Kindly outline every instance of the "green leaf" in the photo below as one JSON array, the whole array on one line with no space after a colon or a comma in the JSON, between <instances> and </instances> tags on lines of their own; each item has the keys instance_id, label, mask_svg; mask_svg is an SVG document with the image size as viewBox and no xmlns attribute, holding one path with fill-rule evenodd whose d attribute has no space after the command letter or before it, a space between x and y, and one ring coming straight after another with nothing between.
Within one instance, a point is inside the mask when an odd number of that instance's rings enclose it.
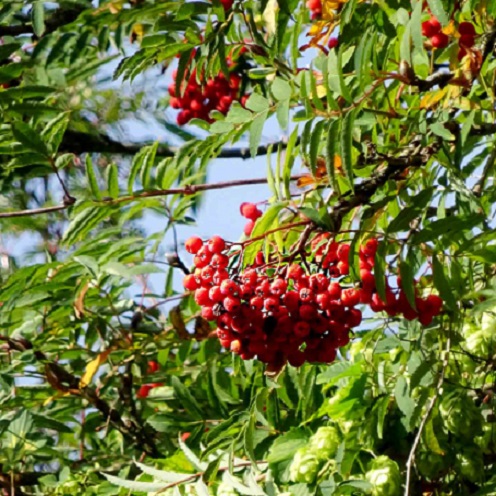
<instances>
[{"instance_id":1,"label":"green leaf","mask_svg":"<svg viewBox=\"0 0 496 496\"><path fill-rule=\"evenodd\" d=\"M407 425L409 425L416 406L416 402L410 397L408 384L406 380L403 376L399 376L397 380L395 387L394 394L397 404L399 408L406 418Z\"/></svg>"},{"instance_id":2,"label":"green leaf","mask_svg":"<svg viewBox=\"0 0 496 496\"><path fill-rule=\"evenodd\" d=\"M440 137L449 141L453 141L456 137L449 131L446 128L443 123L439 122L435 122L431 124L430 123L429 127L432 132L436 135Z\"/></svg>"},{"instance_id":3,"label":"green leaf","mask_svg":"<svg viewBox=\"0 0 496 496\"><path fill-rule=\"evenodd\" d=\"M442 26L446 26L449 22L449 18L444 8L442 0L427 0L429 8L434 16L438 19Z\"/></svg>"},{"instance_id":4,"label":"green leaf","mask_svg":"<svg viewBox=\"0 0 496 496\"><path fill-rule=\"evenodd\" d=\"M102 197L98 184L97 178L94 170L92 160L90 154L86 154L85 167L88 183L90 187L91 192L96 200L101 201Z\"/></svg>"},{"instance_id":5,"label":"green leaf","mask_svg":"<svg viewBox=\"0 0 496 496\"><path fill-rule=\"evenodd\" d=\"M326 143L326 168L329 181L334 191L339 192L339 187L336 180L335 161L339 144L340 136L340 127L341 121L336 119L335 120L331 120L328 127Z\"/></svg>"},{"instance_id":6,"label":"green leaf","mask_svg":"<svg viewBox=\"0 0 496 496\"><path fill-rule=\"evenodd\" d=\"M147 493L154 493L163 489L166 485L165 483L149 482L145 482L133 481L120 478L106 473L101 473L108 481L117 486L136 491Z\"/></svg>"},{"instance_id":7,"label":"green leaf","mask_svg":"<svg viewBox=\"0 0 496 496\"><path fill-rule=\"evenodd\" d=\"M192 474L184 473L179 473L161 470L150 467L140 462L134 461L137 467L141 469L143 473L151 476L155 479L162 482L167 483L174 483L182 481L190 477Z\"/></svg>"},{"instance_id":8,"label":"green leaf","mask_svg":"<svg viewBox=\"0 0 496 496\"><path fill-rule=\"evenodd\" d=\"M261 95L257 93L252 93L246 103L246 108L253 111L258 113L265 112L269 111L269 102L266 98Z\"/></svg>"},{"instance_id":9,"label":"green leaf","mask_svg":"<svg viewBox=\"0 0 496 496\"><path fill-rule=\"evenodd\" d=\"M45 1L39 0L34 0L32 8L32 19L33 31L36 36L40 37L44 34L45 30L44 2Z\"/></svg>"},{"instance_id":10,"label":"green leaf","mask_svg":"<svg viewBox=\"0 0 496 496\"><path fill-rule=\"evenodd\" d=\"M267 461L272 464L292 459L298 449L307 445L308 443L308 435L307 431L301 428L293 428L288 432L276 438L269 451Z\"/></svg>"},{"instance_id":11,"label":"green leaf","mask_svg":"<svg viewBox=\"0 0 496 496\"><path fill-rule=\"evenodd\" d=\"M58 116L48 122L43 131L42 136L45 142L47 142L49 146L52 153L56 153L57 152L69 123L70 114L68 112L64 112Z\"/></svg>"},{"instance_id":12,"label":"green leaf","mask_svg":"<svg viewBox=\"0 0 496 496\"><path fill-rule=\"evenodd\" d=\"M399 266L401 279L401 286L412 308L416 310L415 299L414 273L413 267L409 261L402 261Z\"/></svg>"},{"instance_id":13,"label":"green leaf","mask_svg":"<svg viewBox=\"0 0 496 496\"><path fill-rule=\"evenodd\" d=\"M451 286L445 273L444 267L439 261L438 256L433 256L432 260L433 276L433 280L434 284L440 295L447 307L451 310L456 310L457 306L456 300L453 294Z\"/></svg>"},{"instance_id":14,"label":"green leaf","mask_svg":"<svg viewBox=\"0 0 496 496\"><path fill-rule=\"evenodd\" d=\"M27 124L19 121L17 121L12 124L12 131L14 138L18 141L28 149L36 152L42 155L47 156L49 155L48 150L45 143L41 140L37 131Z\"/></svg>"},{"instance_id":15,"label":"green leaf","mask_svg":"<svg viewBox=\"0 0 496 496\"><path fill-rule=\"evenodd\" d=\"M352 191L354 190L354 177L353 170L352 147L352 139L354 116L354 112L350 111L344 117L341 130L341 157L344 170Z\"/></svg>"},{"instance_id":16,"label":"green leaf","mask_svg":"<svg viewBox=\"0 0 496 496\"><path fill-rule=\"evenodd\" d=\"M107 180L109 196L114 199L118 197L119 195L118 171L116 164L110 164L107 168Z\"/></svg>"},{"instance_id":17,"label":"green leaf","mask_svg":"<svg viewBox=\"0 0 496 496\"><path fill-rule=\"evenodd\" d=\"M266 120L268 115L268 111L264 111L258 116L254 119L250 126L250 136L249 140L251 156L256 158L258 148L261 138L264 126Z\"/></svg>"},{"instance_id":18,"label":"green leaf","mask_svg":"<svg viewBox=\"0 0 496 496\"><path fill-rule=\"evenodd\" d=\"M271 91L275 99L279 101L289 100L292 96L292 92L291 85L286 81L278 77L277 76L271 86Z\"/></svg>"},{"instance_id":19,"label":"green leaf","mask_svg":"<svg viewBox=\"0 0 496 496\"><path fill-rule=\"evenodd\" d=\"M183 406L188 412L192 416L198 419L202 419L203 415L202 411L198 408L196 400L188 389L178 378L174 376L171 380L171 384L179 400Z\"/></svg>"},{"instance_id":20,"label":"green leaf","mask_svg":"<svg viewBox=\"0 0 496 496\"><path fill-rule=\"evenodd\" d=\"M251 238L256 238L264 234L271 229L279 225L278 222L279 211L285 206L279 203L271 206L269 208L262 217L258 219L251 234ZM249 244L245 250L243 256L243 265L248 265L252 263L257 253L261 248L265 240L261 239Z\"/></svg>"}]
</instances>

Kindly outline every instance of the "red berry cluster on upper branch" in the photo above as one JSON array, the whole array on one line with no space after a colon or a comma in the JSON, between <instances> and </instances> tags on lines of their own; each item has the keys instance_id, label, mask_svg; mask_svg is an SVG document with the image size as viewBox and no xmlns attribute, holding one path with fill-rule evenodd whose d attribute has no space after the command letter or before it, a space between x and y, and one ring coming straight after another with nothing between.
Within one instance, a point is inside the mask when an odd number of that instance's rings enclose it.
<instances>
[{"instance_id":1,"label":"red berry cluster on upper branch","mask_svg":"<svg viewBox=\"0 0 496 496\"><path fill-rule=\"evenodd\" d=\"M240 74L234 71L229 74L229 78L227 78L221 73L213 78L201 81L197 81L197 72L194 70L186 75L185 79L181 85L182 94L176 93L176 84L172 83L169 87L170 103L171 107L177 109L182 109L177 116L177 124L184 125L194 118L199 118L209 122L213 122L209 114L212 110L216 110L226 115L231 106L232 102L240 98L241 77ZM174 81L177 76L177 70L173 74Z\"/></svg>"}]
</instances>

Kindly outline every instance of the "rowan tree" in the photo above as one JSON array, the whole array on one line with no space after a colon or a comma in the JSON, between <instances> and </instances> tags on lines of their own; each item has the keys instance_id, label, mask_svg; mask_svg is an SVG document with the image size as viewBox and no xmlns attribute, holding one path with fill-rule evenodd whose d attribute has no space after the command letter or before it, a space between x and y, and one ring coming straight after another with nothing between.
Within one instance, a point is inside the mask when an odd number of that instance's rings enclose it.
<instances>
[{"instance_id":1,"label":"rowan tree","mask_svg":"<svg viewBox=\"0 0 496 496\"><path fill-rule=\"evenodd\" d=\"M495 181L496 3L479 0L202 0L60 0L52 2L11 0L0 5L0 218L2 237L0 299L0 490L6 495L200 495L484 495L496 494L495 337ZM214 190L218 203L233 186L239 188L239 214L246 226L221 238L214 220L190 236L206 192ZM247 170L266 159L265 176L213 182L210 172L214 161L227 169L239 158ZM244 186L266 185L271 193L260 203L242 192ZM166 140L141 141L135 132L139 122Z\"/></svg>"}]
</instances>

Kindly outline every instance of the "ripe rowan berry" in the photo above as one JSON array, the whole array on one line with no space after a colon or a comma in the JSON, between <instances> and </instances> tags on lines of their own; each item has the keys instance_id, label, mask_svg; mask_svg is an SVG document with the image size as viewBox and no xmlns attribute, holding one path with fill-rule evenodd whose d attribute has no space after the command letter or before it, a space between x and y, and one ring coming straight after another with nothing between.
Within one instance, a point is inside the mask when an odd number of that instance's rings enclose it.
<instances>
[{"instance_id":1,"label":"ripe rowan berry","mask_svg":"<svg viewBox=\"0 0 496 496\"><path fill-rule=\"evenodd\" d=\"M271 312L275 311L279 306L279 299L275 297L267 297L264 301L264 307L266 311Z\"/></svg>"},{"instance_id":2,"label":"ripe rowan berry","mask_svg":"<svg viewBox=\"0 0 496 496\"><path fill-rule=\"evenodd\" d=\"M445 48L449 43L449 37L445 34L441 32L437 34L436 34L431 37L431 43L433 48L440 49Z\"/></svg>"},{"instance_id":3,"label":"ripe rowan berry","mask_svg":"<svg viewBox=\"0 0 496 496\"><path fill-rule=\"evenodd\" d=\"M240 205L240 211L242 216L254 222L260 217L263 215L262 211L258 209L258 207L253 203L245 202Z\"/></svg>"},{"instance_id":4,"label":"ripe rowan berry","mask_svg":"<svg viewBox=\"0 0 496 496\"><path fill-rule=\"evenodd\" d=\"M191 236L193 237L188 238L185 243L185 248L188 253L193 254L197 254L200 249L203 245L203 241L199 237L195 236Z\"/></svg>"},{"instance_id":5,"label":"ripe rowan berry","mask_svg":"<svg viewBox=\"0 0 496 496\"><path fill-rule=\"evenodd\" d=\"M360 293L354 288L350 288L343 290L341 296L341 300L343 305L349 307L353 307L360 303Z\"/></svg>"},{"instance_id":6,"label":"ripe rowan berry","mask_svg":"<svg viewBox=\"0 0 496 496\"><path fill-rule=\"evenodd\" d=\"M151 360L153 361L148 361L147 368L147 373L150 374L156 373L159 369L159 365L158 362Z\"/></svg>"},{"instance_id":7,"label":"ripe rowan berry","mask_svg":"<svg viewBox=\"0 0 496 496\"><path fill-rule=\"evenodd\" d=\"M293 264L288 267L286 275L287 275L287 278L291 279L296 280L300 279L305 273L303 268L299 265L297 264Z\"/></svg>"},{"instance_id":8,"label":"ripe rowan berry","mask_svg":"<svg viewBox=\"0 0 496 496\"><path fill-rule=\"evenodd\" d=\"M465 35L474 36L476 35L476 31L474 25L470 22L464 21L459 24L458 29L459 32L461 36Z\"/></svg>"},{"instance_id":9,"label":"ripe rowan berry","mask_svg":"<svg viewBox=\"0 0 496 496\"><path fill-rule=\"evenodd\" d=\"M255 224L255 222L251 220L248 220L244 227L243 231L246 236L250 236L253 231Z\"/></svg>"},{"instance_id":10,"label":"ripe rowan berry","mask_svg":"<svg viewBox=\"0 0 496 496\"><path fill-rule=\"evenodd\" d=\"M339 283L334 281L329 284L327 291L331 300L337 300L341 298L341 294L342 292L341 287Z\"/></svg>"},{"instance_id":11,"label":"ripe rowan berry","mask_svg":"<svg viewBox=\"0 0 496 496\"><path fill-rule=\"evenodd\" d=\"M226 248L226 244L224 240L219 236L213 236L209 240L208 239L207 246L210 252L216 254L220 254Z\"/></svg>"},{"instance_id":12,"label":"ripe rowan berry","mask_svg":"<svg viewBox=\"0 0 496 496\"><path fill-rule=\"evenodd\" d=\"M302 321L298 321L294 326L293 331L294 329L294 334L298 337L307 337L310 332L310 326L308 322Z\"/></svg>"},{"instance_id":13,"label":"ripe rowan berry","mask_svg":"<svg viewBox=\"0 0 496 496\"><path fill-rule=\"evenodd\" d=\"M200 284L196 276L192 274L189 274L184 277L183 281L183 285L186 290L193 291L199 288Z\"/></svg>"},{"instance_id":14,"label":"ripe rowan berry","mask_svg":"<svg viewBox=\"0 0 496 496\"><path fill-rule=\"evenodd\" d=\"M239 287L237 283L230 279L225 279L227 280L222 281L220 285L220 290L222 294L226 296L226 295L237 296L239 293Z\"/></svg>"}]
</instances>

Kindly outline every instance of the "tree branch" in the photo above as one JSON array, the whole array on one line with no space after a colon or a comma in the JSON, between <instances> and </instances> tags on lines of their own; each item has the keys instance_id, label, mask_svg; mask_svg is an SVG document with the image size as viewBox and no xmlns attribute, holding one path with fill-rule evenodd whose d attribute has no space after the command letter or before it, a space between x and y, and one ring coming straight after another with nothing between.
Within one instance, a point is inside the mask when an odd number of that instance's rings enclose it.
<instances>
[{"instance_id":1,"label":"tree branch","mask_svg":"<svg viewBox=\"0 0 496 496\"><path fill-rule=\"evenodd\" d=\"M407 460L406 466L407 470L405 488L404 496L410 496L411 472L415 458L415 454L421 439L422 432L427 422L434 407L438 397L441 393L442 388L448 364L451 344L451 338L448 336L446 347L445 354L435 391L424 414L420 424Z\"/></svg>"},{"instance_id":2,"label":"tree branch","mask_svg":"<svg viewBox=\"0 0 496 496\"><path fill-rule=\"evenodd\" d=\"M62 142L60 146L60 151L68 153L82 154L87 153L117 154L124 155L133 155L150 143L135 144L116 141L103 133L97 134L93 134L70 130L67 130L65 134ZM236 158L247 159L251 158L251 153L248 147L242 148L228 148L222 149L216 158ZM158 147L156 157L166 158L175 156L181 148L164 144ZM277 149L276 145L280 145L284 149L288 144L284 139L279 142L266 145L260 145L257 149L256 156L267 155L272 147L275 153Z\"/></svg>"},{"instance_id":3,"label":"tree branch","mask_svg":"<svg viewBox=\"0 0 496 496\"><path fill-rule=\"evenodd\" d=\"M69 9L58 9L45 21L45 35L50 33L65 25L74 22L85 9L83 6L75 6ZM25 23L14 25L0 25L0 37L5 36L18 36L24 34L34 34L34 29L32 23L26 20Z\"/></svg>"},{"instance_id":4,"label":"tree branch","mask_svg":"<svg viewBox=\"0 0 496 496\"><path fill-rule=\"evenodd\" d=\"M130 420L124 420L118 411L102 400L94 390L88 387L80 387L80 378L75 376L60 365L48 359L44 353L40 351L34 351L34 357L45 364L45 374L47 381L54 389L75 395L79 395L85 399L103 415L105 419L109 419L112 424L126 437L133 441L142 451L153 457L159 457L160 453L150 436L150 432L145 432L143 426ZM18 351L34 350L33 343L23 338L14 339L7 336L0 335L0 340L6 342L10 349Z\"/></svg>"},{"instance_id":5,"label":"tree branch","mask_svg":"<svg viewBox=\"0 0 496 496\"><path fill-rule=\"evenodd\" d=\"M99 202L93 202L96 204L110 204L110 205L137 200L142 198L146 198L166 196L178 194L181 195L191 195L203 191L220 189L224 189L232 187L262 184L267 183L267 177L260 178L237 180L186 186L182 188L175 188L160 190L145 191L137 194L119 197L114 199L110 198ZM75 202L70 200L59 206L0 213L0 219L4 218L19 217L37 215L58 211L65 210ZM289 178L293 181L300 179L303 175L296 175Z\"/></svg>"}]
</instances>

